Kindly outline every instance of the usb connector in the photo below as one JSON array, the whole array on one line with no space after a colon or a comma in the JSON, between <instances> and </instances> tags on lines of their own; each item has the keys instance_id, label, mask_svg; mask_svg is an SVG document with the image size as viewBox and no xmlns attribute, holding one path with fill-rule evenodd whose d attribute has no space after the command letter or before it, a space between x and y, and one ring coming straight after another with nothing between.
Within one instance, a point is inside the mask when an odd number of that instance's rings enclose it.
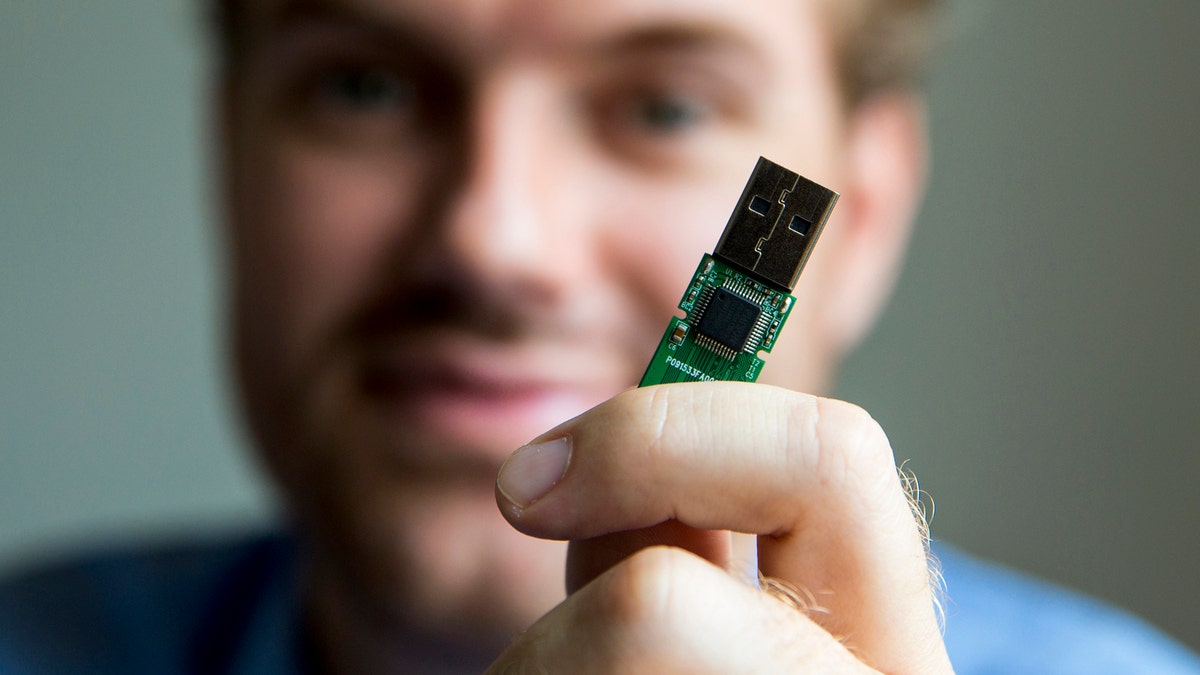
<instances>
[{"instance_id":1,"label":"usb connector","mask_svg":"<svg viewBox=\"0 0 1200 675\"><path fill-rule=\"evenodd\" d=\"M713 254L703 256L678 306L685 316L673 316L638 386L675 382L706 381L756 382L765 362L758 354L771 351L796 301L790 293L839 195L760 157Z\"/></svg>"},{"instance_id":2,"label":"usb connector","mask_svg":"<svg viewBox=\"0 0 1200 675\"><path fill-rule=\"evenodd\" d=\"M760 157L714 251L714 257L764 282L787 292L792 290L838 198L838 194L764 158Z\"/></svg>"}]
</instances>

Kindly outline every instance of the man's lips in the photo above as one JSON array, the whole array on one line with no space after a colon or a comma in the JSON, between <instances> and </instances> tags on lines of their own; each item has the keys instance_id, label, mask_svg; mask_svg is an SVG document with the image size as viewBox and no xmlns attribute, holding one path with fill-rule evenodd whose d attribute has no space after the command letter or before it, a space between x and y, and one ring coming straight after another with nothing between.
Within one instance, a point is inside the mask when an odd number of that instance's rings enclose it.
<instances>
[{"instance_id":1,"label":"man's lips","mask_svg":"<svg viewBox=\"0 0 1200 675\"><path fill-rule=\"evenodd\" d=\"M526 390L553 388L576 388L590 382L594 385L620 386L625 369L610 349L592 348L576 344L536 343L508 346L467 339L429 339L415 341L382 342L367 348L366 365L381 375L396 380L396 384L423 385L506 395Z\"/></svg>"},{"instance_id":2,"label":"man's lips","mask_svg":"<svg viewBox=\"0 0 1200 675\"><path fill-rule=\"evenodd\" d=\"M369 351L363 367L364 382L368 392L397 427L397 433L412 432L444 440L448 445L474 447L491 453L508 452L524 442L619 392L624 385L615 359L552 345L507 347L473 344L450 340L424 345L410 343L377 346Z\"/></svg>"}]
</instances>

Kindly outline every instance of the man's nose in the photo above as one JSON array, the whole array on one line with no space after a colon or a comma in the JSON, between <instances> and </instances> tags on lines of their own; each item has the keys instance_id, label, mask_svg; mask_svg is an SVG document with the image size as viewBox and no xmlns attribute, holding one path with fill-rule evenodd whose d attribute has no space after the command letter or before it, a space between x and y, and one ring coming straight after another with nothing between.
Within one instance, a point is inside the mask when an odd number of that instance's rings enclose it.
<instances>
[{"instance_id":1,"label":"man's nose","mask_svg":"<svg viewBox=\"0 0 1200 675\"><path fill-rule=\"evenodd\" d=\"M580 211L568 208L573 188L565 121L554 105L553 92L534 77L513 73L495 77L479 92L464 115L464 135L457 188L451 192L440 237L455 262L483 282L505 286L515 284L534 287L543 292L562 292L562 281L578 264Z\"/></svg>"}]
</instances>

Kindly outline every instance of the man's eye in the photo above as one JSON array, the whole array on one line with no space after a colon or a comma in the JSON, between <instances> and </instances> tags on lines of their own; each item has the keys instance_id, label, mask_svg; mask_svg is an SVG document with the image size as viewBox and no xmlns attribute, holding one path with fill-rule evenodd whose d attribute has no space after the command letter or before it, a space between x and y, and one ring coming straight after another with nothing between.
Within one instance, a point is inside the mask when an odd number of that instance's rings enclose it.
<instances>
[{"instance_id":1,"label":"man's eye","mask_svg":"<svg viewBox=\"0 0 1200 675\"><path fill-rule=\"evenodd\" d=\"M684 131L705 121L708 112L700 102L685 97L673 96L653 96L641 99L635 103L631 112L632 121L642 128L655 133L676 133Z\"/></svg>"},{"instance_id":2,"label":"man's eye","mask_svg":"<svg viewBox=\"0 0 1200 675\"><path fill-rule=\"evenodd\" d=\"M646 87L599 88L591 101L594 107L591 111L596 140L620 159L661 165L670 161L681 162L685 159L698 157L733 128L733 121L721 106L721 99L703 91L699 86L657 86L652 83Z\"/></svg>"},{"instance_id":3,"label":"man's eye","mask_svg":"<svg viewBox=\"0 0 1200 675\"><path fill-rule=\"evenodd\" d=\"M327 103L364 112L393 112L410 110L414 103L415 95L412 82L387 69L366 67L341 67L326 73L318 82L318 92Z\"/></svg>"}]
</instances>

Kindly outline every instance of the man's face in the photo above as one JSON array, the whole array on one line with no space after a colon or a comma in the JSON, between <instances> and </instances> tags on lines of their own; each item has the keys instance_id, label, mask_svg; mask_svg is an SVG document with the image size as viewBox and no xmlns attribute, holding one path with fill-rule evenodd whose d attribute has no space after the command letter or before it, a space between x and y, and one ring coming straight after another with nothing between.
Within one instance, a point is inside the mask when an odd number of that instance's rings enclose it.
<instances>
[{"instance_id":1,"label":"man's face","mask_svg":"<svg viewBox=\"0 0 1200 675\"><path fill-rule=\"evenodd\" d=\"M260 0L249 4L249 41L226 95L226 183L237 367L251 428L293 511L332 566L386 605L392 598L434 615L469 600L505 620L526 620L562 595L543 576L560 574L561 546L525 540L505 526L492 501L492 483L501 460L521 443L637 382L701 254L711 250L751 168L760 153L837 189L843 137L827 32L816 0L763 0L751 5L714 0L613 0L605 2L538 2L527 0ZM820 248L800 285L798 306L763 378L797 388L821 387L827 365L815 316L823 268Z\"/></svg>"}]
</instances>

